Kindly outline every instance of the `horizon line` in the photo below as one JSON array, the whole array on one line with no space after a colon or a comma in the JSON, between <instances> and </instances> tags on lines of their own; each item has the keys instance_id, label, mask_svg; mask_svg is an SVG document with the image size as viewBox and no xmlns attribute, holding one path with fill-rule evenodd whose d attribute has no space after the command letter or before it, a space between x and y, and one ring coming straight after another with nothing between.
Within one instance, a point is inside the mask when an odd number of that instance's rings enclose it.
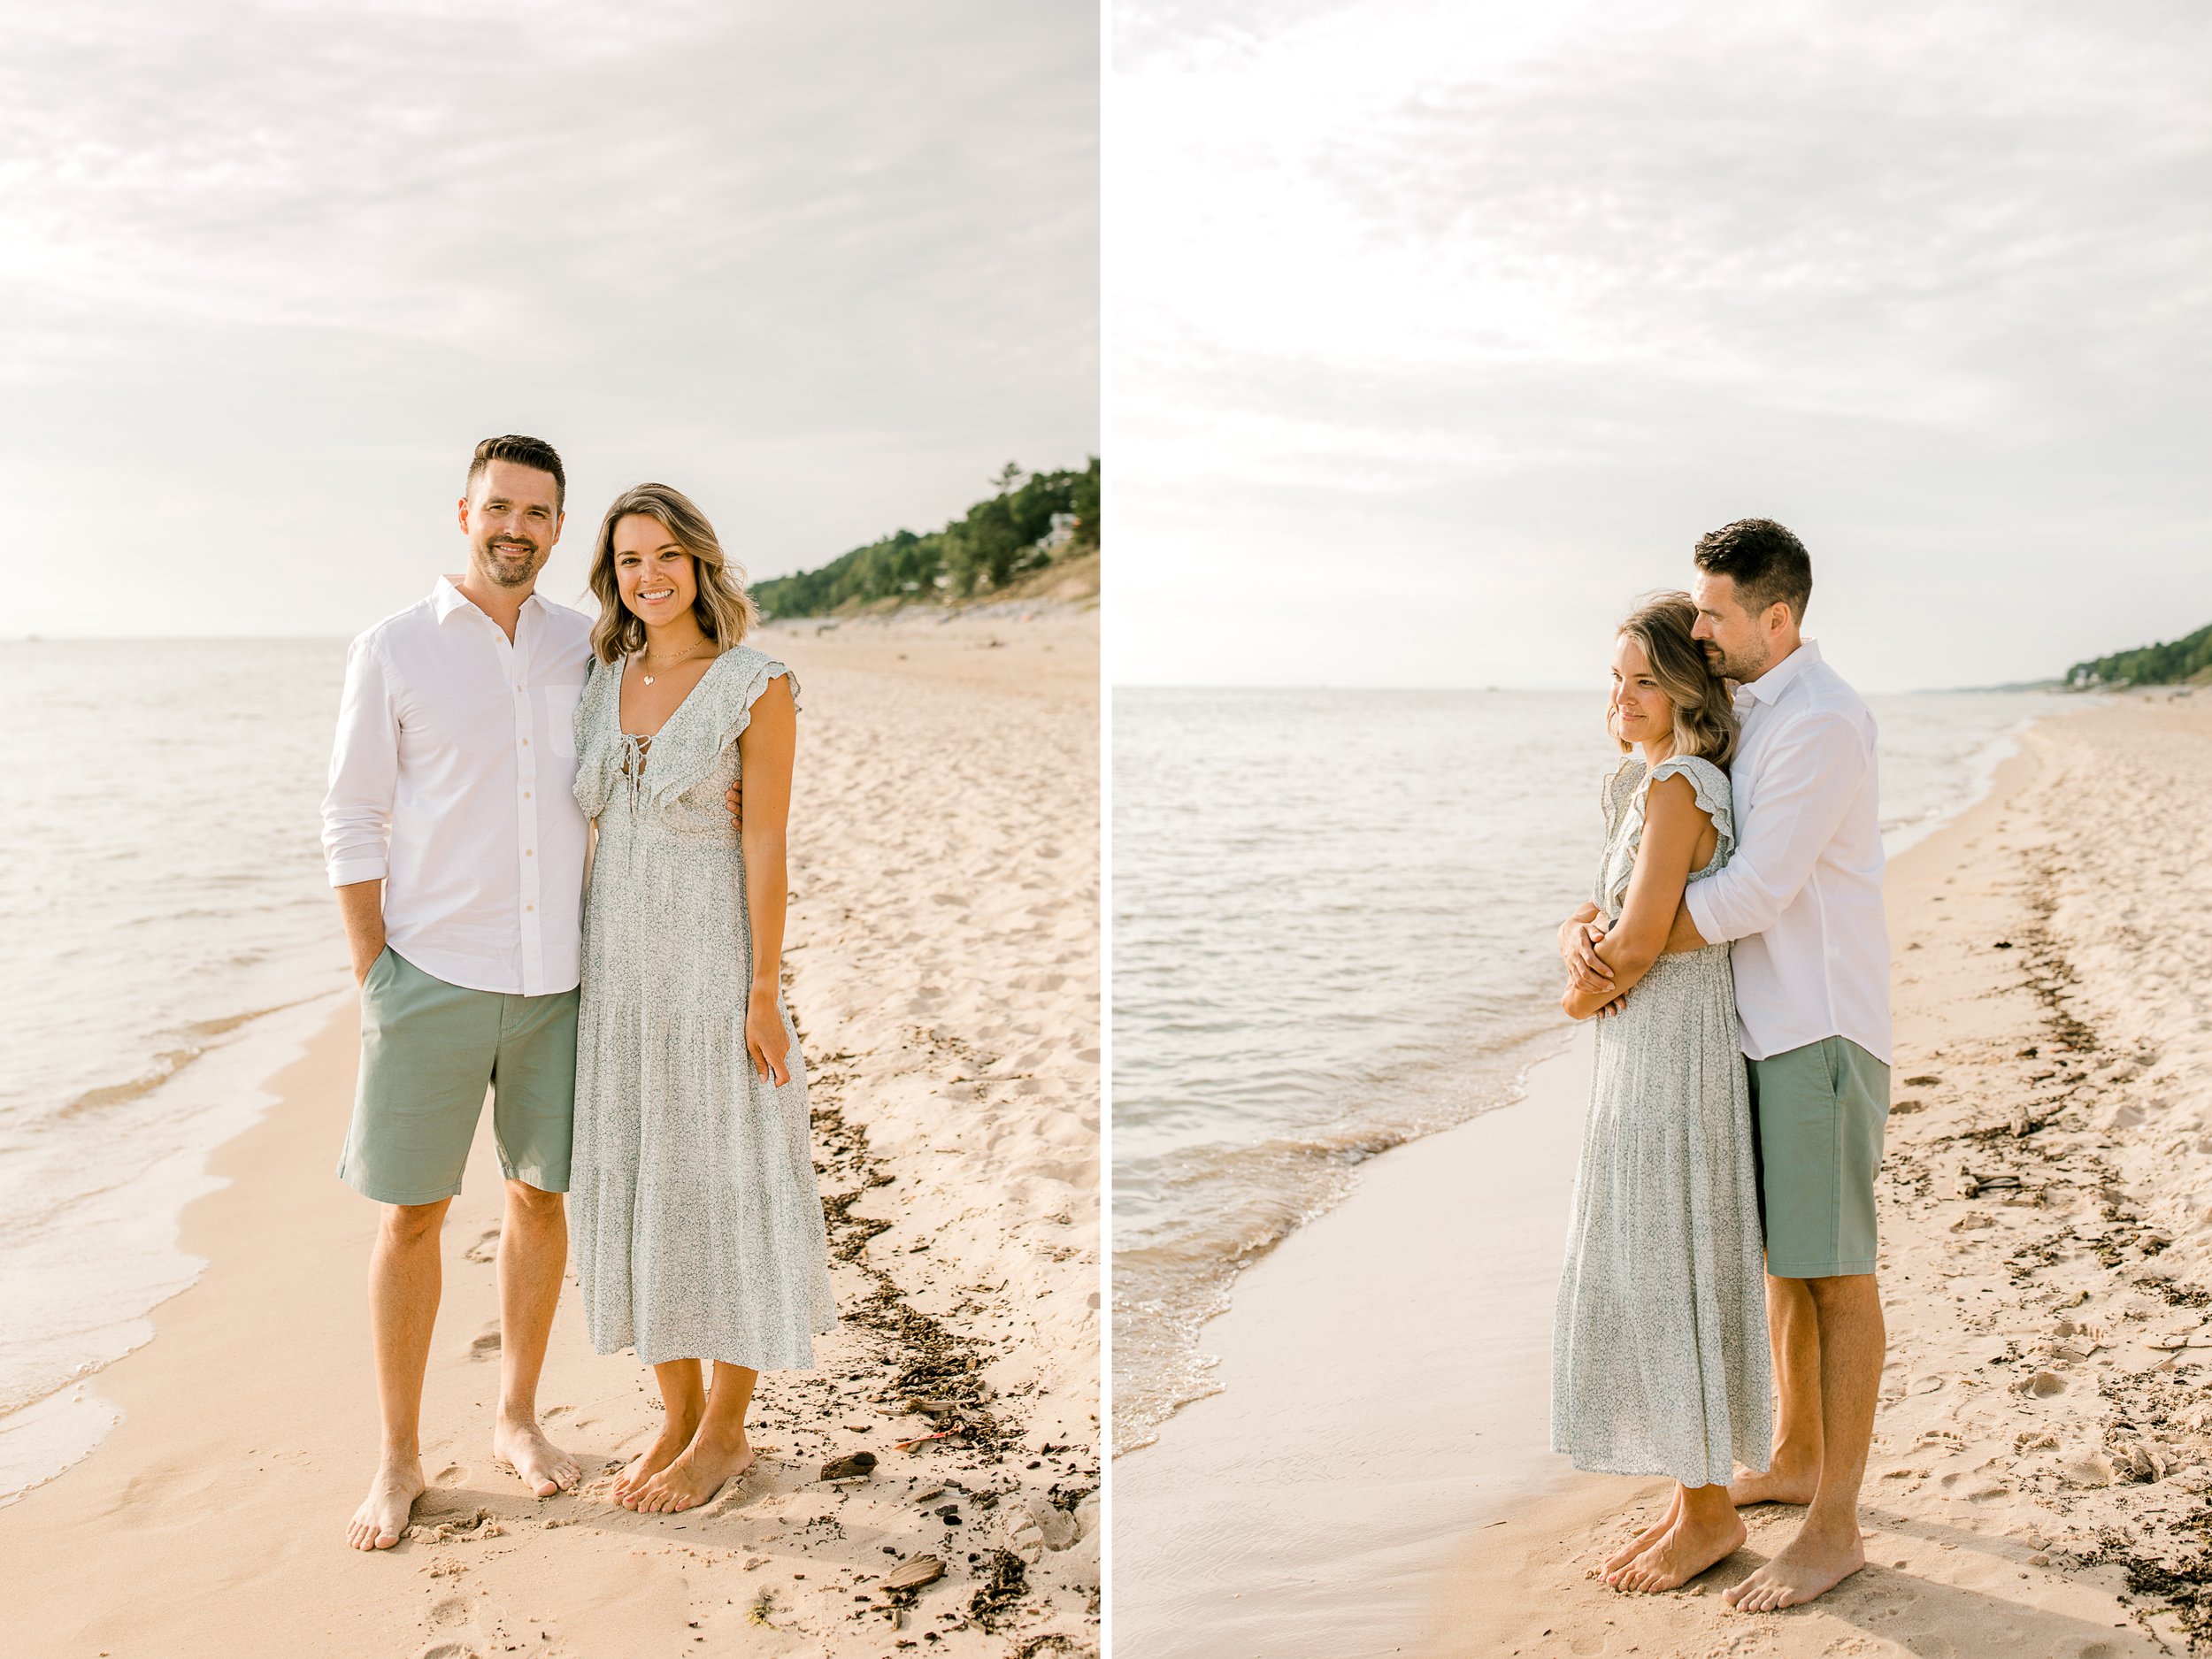
<instances>
[{"instance_id":1,"label":"horizon line","mask_svg":"<svg viewBox=\"0 0 2212 1659\"><path fill-rule=\"evenodd\" d=\"M1455 683L1193 682L1114 680L1105 683L1109 692L1131 691L1245 692L1256 691L1304 691L1393 693L1434 692L1489 694L1553 694L1602 692L1602 688L1579 684L1509 685L1500 683ZM1924 695L2065 693L2072 695L2062 678L2054 677L2046 680L1974 685L1909 687L1897 689L1884 688L1863 694L1880 696Z\"/></svg>"}]
</instances>

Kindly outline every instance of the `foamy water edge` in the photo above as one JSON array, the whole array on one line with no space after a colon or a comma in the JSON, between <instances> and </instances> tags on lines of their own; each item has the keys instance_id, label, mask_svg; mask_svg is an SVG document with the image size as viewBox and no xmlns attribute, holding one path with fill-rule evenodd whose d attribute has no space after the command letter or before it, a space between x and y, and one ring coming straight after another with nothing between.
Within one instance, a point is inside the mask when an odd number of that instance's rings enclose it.
<instances>
[{"instance_id":1,"label":"foamy water edge","mask_svg":"<svg viewBox=\"0 0 2212 1659\"><path fill-rule=\"evenodd\" d=\"M345 1001L343 992L325 993L250 1017L144 1094L158 1097L191 1127L190 1144L177 1148L105 1197L119 1206L146 1187L157 1194L167 1223L168 1278L142 1309L104 1328L106 1352L83 1362L60 1384L0 1417L0 1508L7 1507L89 1455L122 1419L122 1409L96 1391L99 1373L156 1338L155 1313L165 1303L201 1279L209 1262L183 1251L180 1237L184 1210L196 1200L229 1185L208 1170L215 1153L258 1125L279 1102L273 1079L298 1062ZM327 1171L302 1171L302 1179L315 1179ZM241 1352L239 1364L250 1364L252 1356Z\"/></svg>"}]
</instances>

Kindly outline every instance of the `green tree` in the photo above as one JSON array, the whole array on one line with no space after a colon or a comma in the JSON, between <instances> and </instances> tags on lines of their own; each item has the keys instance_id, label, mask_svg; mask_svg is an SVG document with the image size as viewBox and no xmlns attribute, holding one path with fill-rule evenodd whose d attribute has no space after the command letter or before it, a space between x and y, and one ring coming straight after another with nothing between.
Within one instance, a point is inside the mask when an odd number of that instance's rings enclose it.
<instances>
[{"instance_id":1,"label":"green tree","mask_svg":"<svg viewBox=\"0 0 2212 1659\"><path fill-rule=\"evenodd\" d=\"M939 531L920 534L904 528L855 549L818 569L756 584L752 592L765 614L779 617L813 615L884 602L932 601L939 596L941 577L953 595L963 597L1003 586L1021 572L1049 562L1054 553L1039 545L1048 536L1055 514L1071 513L1079 519L1072 544L1080 550L1097 547L1100 465L1093 457L1085 469L1030 473L1010 460L991 478L995 493Z\"/></svg>"}]
</instances>

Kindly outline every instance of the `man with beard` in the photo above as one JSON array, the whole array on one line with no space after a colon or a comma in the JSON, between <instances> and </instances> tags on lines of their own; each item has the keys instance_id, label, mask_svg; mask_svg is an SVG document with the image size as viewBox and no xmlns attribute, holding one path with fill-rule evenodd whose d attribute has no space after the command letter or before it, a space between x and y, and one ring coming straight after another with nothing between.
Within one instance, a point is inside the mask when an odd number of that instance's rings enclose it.
<instances>
[{"instance_id":1,"label":"man with beard","mask_svg":"<svg viewBox=\"0 0 2212 1659\"><path fill-rule=\"evenodd\" d=\"M588 618L534 595L534 581L561 534L565 479L557 452L539 439L507 434L477 445L458 508L468 568L352 641L323 818L323 842L361 993L362 1048L356 1102L338 1175L384 1209L372 1256L369 1298L382 1431L380 1466L346 1535L355 1548L387 1549L397 1542L426 1485L418 1445L420 1400L441 1286L440 1233L489 1087L506 1197L497 1262L501 1318L501 1386L492 1448L541 1497L573 1486L580 1467L544 1435L536 1414L537 1385L565 1269L586 823L574 800L573 715L590 660Z\"/></svg>"}]
</instances>

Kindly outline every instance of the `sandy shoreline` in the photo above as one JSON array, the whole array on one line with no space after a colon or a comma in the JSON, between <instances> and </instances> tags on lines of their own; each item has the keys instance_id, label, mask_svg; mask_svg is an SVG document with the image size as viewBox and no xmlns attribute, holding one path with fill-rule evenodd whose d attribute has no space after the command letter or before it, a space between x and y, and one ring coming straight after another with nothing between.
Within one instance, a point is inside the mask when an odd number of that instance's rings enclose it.
<instances>
[{"instance_id":1,"label":"sandy shoreline","mask_svg":"<svg viewBox=\"0 0 2212 1659\"><path fill-rule=\"evenodd\" d=\"M2212 887L2212 832L2200 804L2212 752L2212 705L2157 695L2080 710L2032 728L1985 801L1892 863L1888 890L1895 959L1897 1102L1882 1179L1884 1285L1892 1346L1866 1497L1871 1566L1821 1603L1767 1618L1730 1614L1717 1595L1787 1538L1796 1510L1753 1510L1748 1546L1681 1593L1652 1599L1617 1596L1585 1576L1587 1564L1664 1490L1663 1485L1576 1475L1552 1458L1556 1480L1493 1514L1475 1501L1429 1557L1448 1562L1371 1626L1360 1524L1376 1493L1337 1484L1338 1446L1302 1469L1303 1512L1344 1518L1322 1561L1335 1576L1257 1614L1186 1573L1178 1627L1224 1631L1223 1654L1786 1654L2116 1655L2182 1650L2177 1615L2124 1586L2171 1568L2183 1597L2203 1594L2212 1430L2197 1345L2212 1346L2204 1286L2212 1281L2212 1088L2204 1082L2212 1002L2177 957L2154 953L2149 934ZM1448 1327L1478 1274L1485 1296L1468 1320L1538 1317L1482 1376L1434 1364L1431 1330L1400 1320L1359 1358L1371 1381L1359 1452L1372 1460L1408 1425L1424 1425L1432 1479L1469 1490L1481 1464L1541 1444L1541 1372L1525 1359L1547 1337L1555 1259L1537 1287L1502 1262L1471 1203L1457 1216L1455 1271L1428 1274L1430 1326ZM1294 1386L1248 1386L1229 1371L1239 1356L1292 1348L1293 1242L1247 1276L1233 1311L1209 1328L1229 1391L1183 1413L1214 1438L1271 1439L1286 1458L1310 1428ZM1386 1294L1405 1259L1361 1253L1413 1184L1388 1166L1479 1129L1486 1119L1379 1158L1356 1194L1303 1233L1309 1325L1355 1317L1357 1291ZM1134 1629L1131 1494L1188 1490L1169 1463L1197 1448L1166 1435L1116 1464L1117 1631ZM1563 1186L1572 1142L1530 1128L1526 1187ZM1509 1426L1483 1414L1517 1387L1532 1415ZM1293 1624L1337 1644L1296 1646Z\"/></svg>"},{"instance_id":2,"label":"sandy shoreline","mask_svg":"<svg viewBox=\"0 0 2212 1659\"><path fill-rule=\"evenodd\" d=\"M1460 1531L1562 1480L1546 1444L1552 1296L1563 1248L1591 1054L1586 1033L1571 1048L1532 1067L1520 1101L1371 1159L1349 1198L1289 1238L1240 1278L1231 1310L1204 1327L1223 1391L1188 1404L1162 1425L1157 1440L1113 1463L1115 1648L1148 1659L1341 1659L1349 1655L1418 1654L1431 1586L1452 1568Z\"/></svg>"},{"instance_id":3,"label":"sandy shoreline","mask_svg":"<svg viewBox=\"0 0 2212 1659\"><path fill-rule=\"evenodd\" d=\"M791 660L803 686L789 954L790 998L807 1044L843 1327L820 1345L820 1370L763 1377L754 1418L761 1466L703 1512L646 1518L605 1501L606 1471L652 1433L649 1376L627 1358L590 1354L572 1283L557 1318L541 1397L554 1435L585 1456L583 1489L541 1503L490 1461L498 1176L482 1133L447 1227L446 1286L426 1394L425 1455L434 1485L400 1548L373 1557L344 1549L341 1532L373 1462L374 1420L361 1283L376 1213L330 1175L350 1100L356 1041L350 1004L270 1087L280 1103L211 1160L227 1186L187 1210L181 1243L211 1263L202 1279L157 1311L155 1340L98 1377L124 1420L92 1456L0 1513L11 1653L65 1655L717 1654L1094 1653L1097 1640L1097 672L1095 611L1043 607L1034 615L768 629L759 642ZM893 1564L929 1553L949 1569L894 1624L877 1583ZM892 1445L930 1426L905 1406L914 1394L952 1403L964 1432L902 1454ZM833 1488L816 1478L825 1458L865 1448L881 1459L872 1481Z\"/></svg>"}]
</instances>

